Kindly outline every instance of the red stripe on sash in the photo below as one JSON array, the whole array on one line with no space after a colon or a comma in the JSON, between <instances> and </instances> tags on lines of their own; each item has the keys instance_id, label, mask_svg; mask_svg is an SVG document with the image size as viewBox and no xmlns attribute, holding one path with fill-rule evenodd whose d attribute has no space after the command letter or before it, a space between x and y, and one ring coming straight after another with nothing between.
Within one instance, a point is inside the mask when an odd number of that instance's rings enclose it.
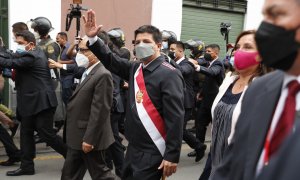
<instances>
[{"instance_id":1,"label":"red stripe on sash","mask_svg":"<svg viewBox=\"0 0 300 180\"><path fill-rule=\"evenodd\" d=\"M142 102L144 107L148 114L155 126L157 128L161 135L164 139L166 138L166 134L165 127L163 120L159 113L153 104L151 100L148 95L145 85L142 69L142 67L140 67L139 73L136 78L137 85L138 85L143 94L143 100Z\"/></svg>"}]
</instances>

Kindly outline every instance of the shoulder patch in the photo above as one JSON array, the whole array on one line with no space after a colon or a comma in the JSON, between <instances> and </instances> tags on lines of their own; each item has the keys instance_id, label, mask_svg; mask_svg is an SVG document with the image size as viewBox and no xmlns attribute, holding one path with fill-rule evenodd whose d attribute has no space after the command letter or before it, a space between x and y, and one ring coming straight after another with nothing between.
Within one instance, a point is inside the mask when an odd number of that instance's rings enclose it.
<instances>
[{"instance_id":1,"label":"shoulder patch","mask_svg":"<svg viewBox=\"0 0 300 180\"><path fill-rule=\"evenodd\" d=\"M163 62L162 65L172 70L173 70L177 69L170 64L166 62Z\"/></svg>"},{"instance_id":2,"label":"shoulder patch","mask_svg":"<svg viewBox=\"0 0 300 180\"><path fill-rule=\"evenodd\" d=\"M47 52L50 54L54 53L54 49L52 45L49 45L47 48Z\"/></svg>"}]
</instances>

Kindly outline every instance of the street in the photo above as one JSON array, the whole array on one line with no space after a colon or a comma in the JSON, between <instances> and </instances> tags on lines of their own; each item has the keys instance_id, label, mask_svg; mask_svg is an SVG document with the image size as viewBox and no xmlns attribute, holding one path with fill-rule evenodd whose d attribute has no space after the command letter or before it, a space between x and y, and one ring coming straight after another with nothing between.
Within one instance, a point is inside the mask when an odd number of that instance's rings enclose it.
<instances>
[{"instance_id":1,"label":"street","mask_svg":"<svg viewBox=\"0 0 300 180\"><path fill-rule=\"evenodd\" d=\"M19 168L19 163L13 166L8 167L0 166L0 180L56 180L60 179L61 171L64 161L63 157L57 153L52 149L50 147L46 147L45 143L41 144L37 144L37 155L35 161L35 170L36 174L32 176L25 176L27 175L16 177L10 177L6 176L6 171L14 170ZM187 153L191 152L190 147L183 142L180 161L177 173L166 179L169 180L197 180L199 177L201 172L204 167L208 152L209 148L206 148L206 153L204 158L200 162L196 163L193 158L187 157ZM0 161L8 160L2 144L0 146ZM210 142L210 128L208 128L206 139L208 140L206 143L208 147ZM19 129L14 140L19 148ZM83 180L89 180L91 179L88 172Z\"/></svg>"}]
</instances>

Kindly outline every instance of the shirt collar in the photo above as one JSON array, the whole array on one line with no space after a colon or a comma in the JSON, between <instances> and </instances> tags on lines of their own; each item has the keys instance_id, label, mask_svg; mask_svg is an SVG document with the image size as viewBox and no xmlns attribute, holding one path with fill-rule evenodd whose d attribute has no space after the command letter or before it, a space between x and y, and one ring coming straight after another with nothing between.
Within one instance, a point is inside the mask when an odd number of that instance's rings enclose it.
<instances>
[{"instance_id":1,"label":"shirt collar","mask_svg":"<svg viewBox=\"0 0 300 180\"><path fill-rule=\"evenodd\" d=\"M295 80L299 81L297 82L300 83L300 75L298 76L296 76L285 73L284 76L283 84L282 85L282 89L283 89L287 88L287 84L290 82L294 80Z\"/></svg>"},{"instance_id":2,"label":"shirt collar","mask_svg":"<svg viewBox=\"0 0 300 180\"><path fill-rule=\"evenodd\" d=\"M142 63L142 67L145 68L151 64L155 59L149 62L149 63L145 65L146 64Z\"/></svg>"},{"instance_id":3,"label":"shirt collar","mask_svg":"<svg viewBox=\"0 0 300 180\"><path fill-rule=\"evenodd\" d=\"M184 55L183 57L176 61L177 64L179 64L185 59Z\"/></svg>"},{"instance_id":4,"label":"shirt collar","mask_svg":"<svg viewBox=\"0 0 300 180\"><path fill-rule=\"evenodd\" d=\"M218 60L218 55L212 62L211 60L209 67L217 60Z\"/></svg>"},{"instance_id":5,"label":"shirt collar","mask_svg":"<svg viewBox=\"0 0 300 180\"><path fill-rule=\"evenodd\" d=\"M158 67L161 63L165 61L165 59L163 55L160 56L150 62L146 65L145 66L142 62L142 67L146 70L150 71L151 72Z\"/></svg>"},{"instance_id":6,"label":"shirt collar","mask_svg":"<svg viewBox=\"0 0 300 180\"><path fill-rule=\"evenodd\" d=\"M98 61L98 62L91 66L87 69L86 69L85 73L88 75L93 69L96 65L100 63L100 61Z\"/></svg>"}]
</instances>

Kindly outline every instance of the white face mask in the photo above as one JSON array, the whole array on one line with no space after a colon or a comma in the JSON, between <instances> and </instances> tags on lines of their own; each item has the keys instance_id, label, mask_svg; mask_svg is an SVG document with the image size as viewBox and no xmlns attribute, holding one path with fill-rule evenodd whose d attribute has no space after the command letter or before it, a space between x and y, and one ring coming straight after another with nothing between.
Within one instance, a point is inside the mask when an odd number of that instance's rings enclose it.
<instances>
[{"instance_id":1,"label":"white face mask","mask_svg":"<svg viewBox=\"0 0 300 180\"><path fill-rule=\"evenodd\" d=\"M166 41L162 41L162 45L163 49L168 49L168 42Z\"/></svg>"},{"instance_id":2,"label":"white face mask","mask_svg":"<svg viewBox=\"0 0 300 180\"><path fill-rule=\"evenodd\" d=\"M18 53L22 53L27 51L26 48L26 46L29 44L26 45L22 44L24 45L17 44L16 51Z\"/></svg>"},{"instance_id":3,"label":"white face mask","mask_svg":"<svg viewBox=\"0 0 300 180\"><path fill-rule=\"evenodd\" d=\"M33 34L34 34L36 40L39 40L40 38L40 37L39 33L35 31Z\"/></svg>"},{"instance_id":4,"label":"white face mask","mask_svg":"<svg viewBox=\"0 0 300 180\"><path fill-rule=\"evenodd\" d=\"M78 66L78 67L82 67L87 68L89 64L89 60L88 57L80 53L77 53L75 60Z\"/></svg>"}]
</instances>

